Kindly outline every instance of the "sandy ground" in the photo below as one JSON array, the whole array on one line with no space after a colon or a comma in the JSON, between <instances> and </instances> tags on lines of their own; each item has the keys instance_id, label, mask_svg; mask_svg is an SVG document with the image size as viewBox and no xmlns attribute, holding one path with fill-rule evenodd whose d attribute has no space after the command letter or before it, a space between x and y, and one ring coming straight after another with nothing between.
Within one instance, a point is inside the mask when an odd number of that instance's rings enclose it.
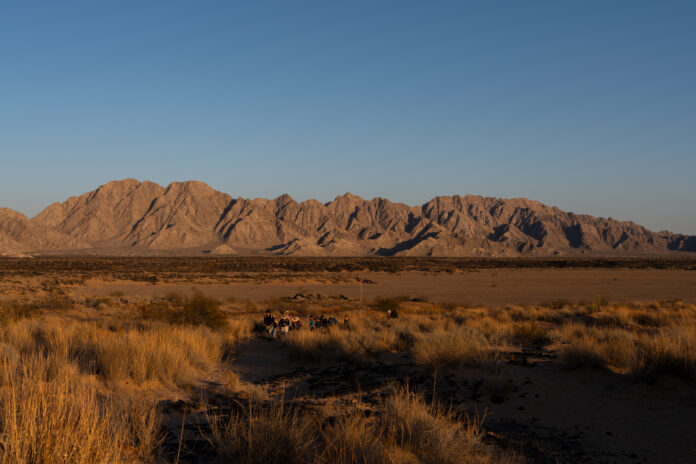
<instances>
[{"instance_id":1,"label":"sandy ground","mask_svg":"<svg viewBox=\"0 0 696 464\"><path fill-rule=\"evenodd\" d=\"M513 389L501 395L487 390L481 372L474 369L459 369L439 373L436 390L439 398L459 410L483 416L489 440L524 454L528 463L556 464L561 463L657 463L684 464L696 462L696 390L676 379L665 378L655 385L640 383L610 372L590 369L568 370L547 359L535 358L533 354L523 363L510 363L503 366L503 376L511 382ZM272 391L283 391L287 398L301 398L310 403L322 397L368 399L392 381L402 382L407 377L413 388L431 391L433 374L415 366L404 356L382 357L376 362L362 363L348 363L340 361L297 362L280 342L255 338L240 348L232 364L243 380L267 386Z\"/></svg>"},{"instance_id":2,"label":"sandy ground","mask_svg":"<svg viewBox=\"0 0 696 464\"><path fill-rule=\"evenodd\" d=\"M409 296L426 298L431 301L494 305L542 303L556 299L565 299L573 301L592 300L598 295L613 301L654 301L680 299L686 302L696 302L696 271L683 270L629 269L494 269L452 273L430 273L414 271L395 273L377 273L345 274L343 283L323 283L313 279L302 282L267 282L250 281L225 284L213 283L194 285L208 295L214 297L247 299L256 301L302 293L321 293L334 296L342 295L354 299L360 299L361 289L357 277L373 282L362 285L363 299L368 301L377 297ZM84 295L103 296L120 290L127 295L160 296L170 292L190 292L194 284L168 283L151 284L142 282L123 281L107 282L93 279L86 281L86 286L79 291Z\"/></svg>"}]
</instances>

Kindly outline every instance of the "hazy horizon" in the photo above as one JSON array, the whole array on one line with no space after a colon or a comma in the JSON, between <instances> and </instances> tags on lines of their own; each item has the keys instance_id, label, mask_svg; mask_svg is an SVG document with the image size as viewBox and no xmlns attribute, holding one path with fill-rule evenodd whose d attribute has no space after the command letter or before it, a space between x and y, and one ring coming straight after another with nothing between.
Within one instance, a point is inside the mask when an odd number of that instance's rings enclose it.
<instances>
[{"instance_id":1,"label":"hazy horizon","mask_svg":"<svg viewBox=\"0 0 696 464\"><path fill-rule=\"evenodd\" d=\"M650 229L696 235L696 207L693 174L696 170L696 32L692 27L696 4L689 2L585 2L577 4L499 2L486 4L397 2L329 4L323 2L246 4L169 2L125 2L109 5L70 1L4 5L0 11L0 157L0 204L32 217L53 202L90 191L111 180L133 177L165 185L178 180L198 180L232 196L273 198L286 192L299 201L315 198L324 203L346 192L419 206L438 195L469 194L505 198L524 197L577 213L633 221Z\"/></svg>"}]
</instances>

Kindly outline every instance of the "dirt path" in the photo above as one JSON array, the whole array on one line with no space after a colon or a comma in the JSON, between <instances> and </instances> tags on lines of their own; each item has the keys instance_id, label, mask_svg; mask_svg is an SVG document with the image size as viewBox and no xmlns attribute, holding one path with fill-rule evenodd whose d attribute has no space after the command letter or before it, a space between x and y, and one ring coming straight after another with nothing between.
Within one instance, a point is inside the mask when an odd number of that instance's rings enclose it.
<instances>
[{"instance_id":1,"label":"dirt path","mask_svg":"<svg viewBox=\"0 0 696 464\"><path fill-rule=\"evenodd\" d=\"M278 340L273 340L263 337L258 337L251 339L240 346L232 361L233 368L242 380L247 382L260 383L264 382L271 378L288 375L300 368L304 367L305 363L294 361L290 358L288 349Z\"/></svg>"}]
</instances>

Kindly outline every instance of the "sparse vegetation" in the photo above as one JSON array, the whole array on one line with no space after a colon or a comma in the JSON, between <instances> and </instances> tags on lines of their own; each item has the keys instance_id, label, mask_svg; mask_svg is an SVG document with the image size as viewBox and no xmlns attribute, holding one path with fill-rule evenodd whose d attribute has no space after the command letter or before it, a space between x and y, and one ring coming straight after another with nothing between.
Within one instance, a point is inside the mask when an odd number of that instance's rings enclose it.
<instances>
[{"instance_id":1,"label":"sparse vegetation","mask_svg":"<svg viewBox=\"0 0 696 464\"><path fill-rule=\"evenodd\" d=\"M461 417L437 403L429 404L419 395L405 388L392 389L376 406L376 416L367 419L358 409L338 410L335 406L321 411L313 411L276 403L255 408L252 402L211 419L212 440L220 455L228 461L246 463L280 463L301 464L419 462L430 464L491 463L502 464L520 462L513 454L501 452L483 442L484 433L480 422L465 416Z\"/></svg>"},{"instance_id":2,"label":"sparse vegetation","mask_svg":"<svg viewBox=\"0 0 696 464\"><path fill-rule=\"evenodd\" d=\"M204 296L201 291L194 291L193 295L188 297L176 293L168 294L164 299L149 301L141 306L141 314L144 319L157 320L165 321L171 324L184 325L204 325L214 329L223 327L227 322L227 316L220 309L220 302L215 299Z\"/></svg>"},{"instance_id":3,"label":"sparse vegetation","mask_svg":"<svg viewBox=\"0 0 696 464\"><path fill-rule=\"evenodd\" d=\"M506 450L513 445L499 436L492 440L480 418L484 411L469 406L483 397L491 404L525 397L514 369L544 361L558 376L612 376L643 388L667 378L692 386L696 379L696 306L676 300L646 303L618 303L597 297L584 302L559 299L538 305L520 304L490 306L449 302L410 296L376 299L363 306L357 300L306 292L258 302L242 298L211 298L203 292L135 295L117 291L81 294L78 280L43 279L30 291L2 296L0 311L0 463L176 462L180 454L204 453L209 462L372 463L502 463L523 461ZM284 379L275 380L271 374L257 381L256 364L237 371L240 342L243 350L280 352L278 362L295 371L293 392L284 393ZM266 308L302 316L305 327L269 344L261 319ZM307 330L307 315L333 314L339 323L330 329ZM398 309L398 319L387 318L386 309Z\"/></svg>"}]
</instances>

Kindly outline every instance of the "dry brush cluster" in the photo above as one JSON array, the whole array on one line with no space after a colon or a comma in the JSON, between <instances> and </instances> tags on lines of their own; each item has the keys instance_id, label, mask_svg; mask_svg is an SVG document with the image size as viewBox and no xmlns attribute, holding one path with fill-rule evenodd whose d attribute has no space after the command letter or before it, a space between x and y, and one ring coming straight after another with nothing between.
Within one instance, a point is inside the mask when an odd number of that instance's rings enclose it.
<instances>
[{"instance_id":1,"label":"dry brush cluster","mask_svg":"<svg viewBox=\"0 0 696 464\"><path fill-rule=\"evenodd\" d=\"M255 409L252 403L246 403L244 408L212 418L212 439L225 462L281 464L306 464L353 463L376 464L399 463L448 464L503 464L520 462L514 454L500 451L484 442L484 432L479 422L466 416L460 416L436 402L428 402L421 396L403 387L395 387L387 392L374 409L365 410L364 405L343 405L329 404L318 410L305 410L280 403Z\"/></svg>"},{"instance_id":2,"label":"dry brush cluster","mask_svg":"<svg viewBox=\"0 0 696 464\"><path fill-rule=\"evenodd\" d=\"M5 302L2 307L2 330L0 334L0 463L80 464L153 461L162 438L158 397L143 394L139 387L153 383L175 387L193 383L220 365L236 344L250 334L250 326L239 321L230 321L223 330L214 330L203 324L175 324L142 318L117 325L103 321L88 321L58 313L76 309L75 302L56 305L54 294L29 303Z\"/></svg>"}]
</instances>

